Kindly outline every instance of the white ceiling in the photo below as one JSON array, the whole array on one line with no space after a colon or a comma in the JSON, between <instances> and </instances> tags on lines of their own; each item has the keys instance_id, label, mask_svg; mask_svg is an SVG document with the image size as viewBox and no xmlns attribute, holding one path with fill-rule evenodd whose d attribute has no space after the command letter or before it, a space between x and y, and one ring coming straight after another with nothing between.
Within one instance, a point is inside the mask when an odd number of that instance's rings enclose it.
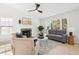
<instances>
[{"instance_id":1,"label":"white ceiling","mask_svg":"<svg viewBox=\"0 0 79 59\"><path fill-rule=\"evenodd\" d=\"M27 15L30 14L30 16L33 16L41 18L55 15L65 12L78 8L79 8L79 3L40 3L40 8L38 8L44 12L42 14L36 11L32 12L28 12L28 10L36 9L35 8L35 4L33 3L8 3L10 4L7 3L6 5L16 9L19 11L26 13Z\"/></svg>"}]
</instances>

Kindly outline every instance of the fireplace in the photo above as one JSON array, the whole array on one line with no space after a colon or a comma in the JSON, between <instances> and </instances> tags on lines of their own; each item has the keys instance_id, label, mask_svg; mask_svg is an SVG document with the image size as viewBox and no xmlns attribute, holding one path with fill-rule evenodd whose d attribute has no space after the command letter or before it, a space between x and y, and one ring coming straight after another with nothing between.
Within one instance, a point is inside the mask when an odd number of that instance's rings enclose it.
<instances>
[{"instance_id":1,"label":"fireplace","mask_svg":"<svg viewBox=\"0 0 79 59\"><path fill-rule=\"evenodd\" d=\"M22 28L21 31L22 35L24 35L28 37L31 37L32 33L31 35L31 28Z\"/></svg>"}]
</instances>

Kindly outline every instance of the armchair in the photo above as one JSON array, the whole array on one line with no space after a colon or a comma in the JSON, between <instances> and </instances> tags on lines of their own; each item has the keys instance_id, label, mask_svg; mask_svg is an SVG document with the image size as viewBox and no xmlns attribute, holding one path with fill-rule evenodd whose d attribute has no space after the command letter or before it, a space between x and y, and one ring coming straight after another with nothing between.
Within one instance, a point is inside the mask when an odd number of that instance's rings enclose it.
<instances>
[{"instance_id":1,"label":"armchair","mask_svg":"<svg viewBox=\"0 0 79 59\"><path fill-rule=\"evenodd\" d=\"M12 34L11 47L12 45L12 51L14 55L31 55L38 54L38 50L37 45L38 47L38 41L37 44L36 46L34 46L34 42L33 38L18 38L17 39L16 34Z\"/></svg>"}]
</instances>

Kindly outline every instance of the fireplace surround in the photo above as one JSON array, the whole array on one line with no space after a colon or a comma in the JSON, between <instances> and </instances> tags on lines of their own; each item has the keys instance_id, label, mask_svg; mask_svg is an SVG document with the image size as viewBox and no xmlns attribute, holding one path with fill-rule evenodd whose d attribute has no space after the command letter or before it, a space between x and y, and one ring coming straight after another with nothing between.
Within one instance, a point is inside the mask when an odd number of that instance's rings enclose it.
<instances>
[{"instance_id":1,"label":"fireplace surround","mask_svg":"<svg viewBox=\"0 0 79 59\"><path fill-rule=\"evenodd\" d=\"M21 31L22 35L25 35L27 37L31 37L32 35L31 31L32 32L31 28L22 28Z\"/></svg>"}]
</instances>

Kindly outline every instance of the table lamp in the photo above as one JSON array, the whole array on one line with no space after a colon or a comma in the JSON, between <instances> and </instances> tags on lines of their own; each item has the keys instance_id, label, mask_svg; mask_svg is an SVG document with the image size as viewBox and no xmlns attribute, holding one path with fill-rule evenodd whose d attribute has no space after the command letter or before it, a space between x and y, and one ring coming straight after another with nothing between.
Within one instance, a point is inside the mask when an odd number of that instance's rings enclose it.
<instances>
[{"instance_id":1,"label":"table lamp","mask_svg":"<svg viewBox=\"0 0 79 59\"><path fill-rule=\"evenodd\" d=\"M69 36L73 36L74 34L75 28L73 27L69 27L68 30Z\"/></svg>"}]
</instances>

